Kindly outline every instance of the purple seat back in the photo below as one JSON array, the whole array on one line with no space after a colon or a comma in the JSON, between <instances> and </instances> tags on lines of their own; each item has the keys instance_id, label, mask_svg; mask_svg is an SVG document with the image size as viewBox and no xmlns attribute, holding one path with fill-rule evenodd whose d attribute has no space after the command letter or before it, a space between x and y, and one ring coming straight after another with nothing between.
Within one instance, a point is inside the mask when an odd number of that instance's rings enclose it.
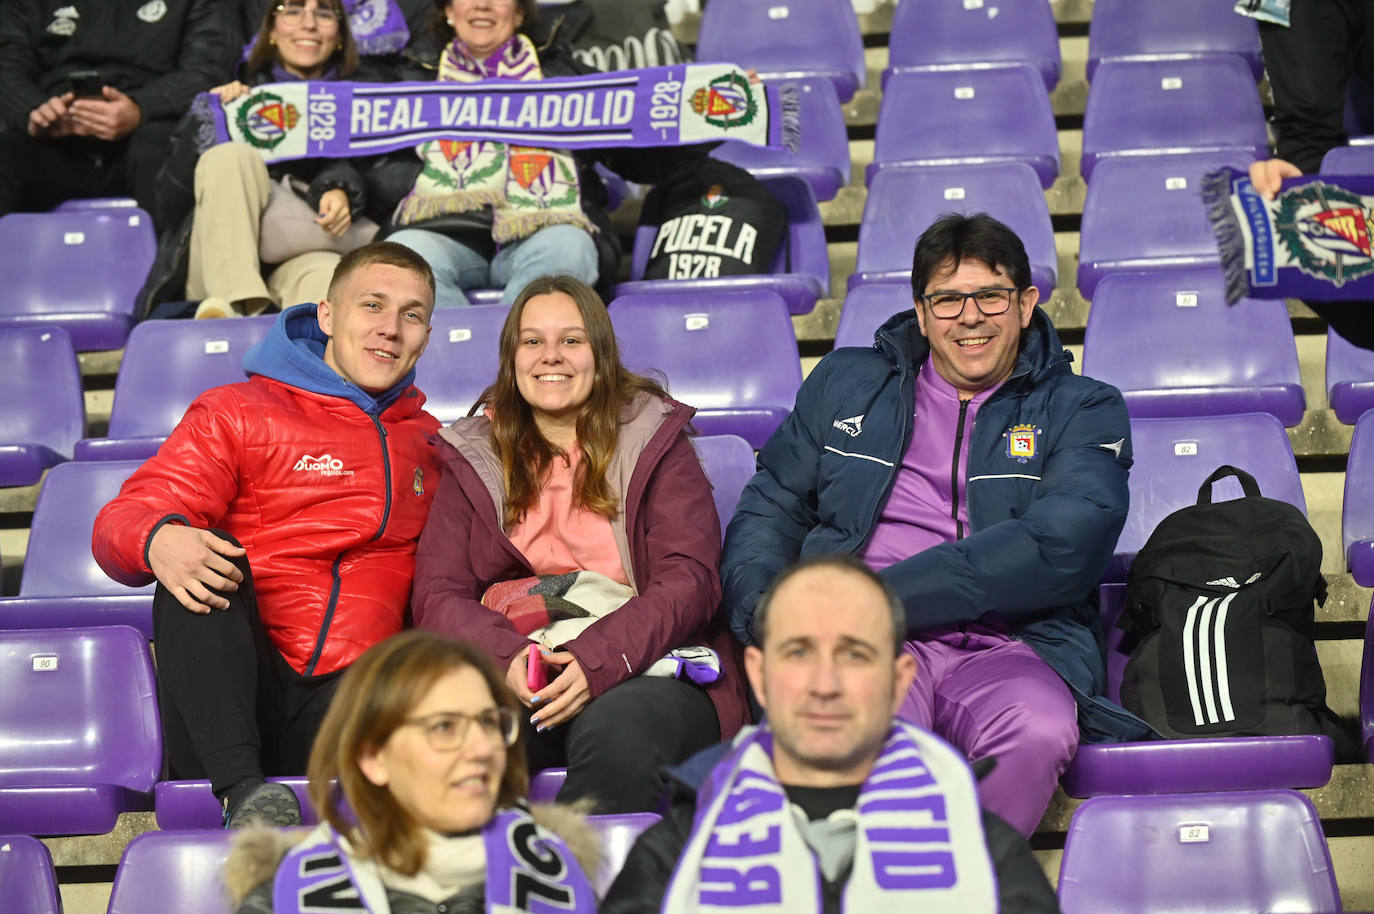
<instances>
[{"instance_id":1,"label":"purple seat back","mask_svg":"<svg viewBox=\"0 0 1374 914\"><path fill-rule=\"evenodd\" d=\"M56 327L16 327L0 330L0 386L6 393L0 408L0 486L21 486L36 483L44 470L62 461L71 459L75 445L85 431L85 411L79 367L68 333Z\"/></svg>"},{"instance_id":2,"label":"purple seat back","mask_svg":"<svg viewBox=\"0 0 1374 914\"><path fill-rule=\"evenodd\" d=\"M713 296L722 292L736 290L770 290L783 297L791 314L811 312L817 299L828 292L830 281L829 258L822 221L814 194L806 181L793 175L762 178L762 184L787 208L789 222L785 243L780 246L770 272L765 274L697 279L643 280L644 274L657 232L657 225L641 225L636 229L629 282L617 285L616 296L639 293L669 291L700 296Z\"/></svg>"},{"instance_id":3,"label":"purple seat back","mask_svg":"<svg viewBox=\"0 0 1374 914\"><path fill-rule=\"evenodd\" d=\"M0 273L6 277L6 295L0 307L0 327L26 324L57 325L68 331L76 351L121 348L133 323L134 300L152 263L156 242L150 218L142 209L117 207L44 213L12 213L0 218Z\"/></svg>"},{"instance_id":4,"label":"purple seat back","mask_svg":"<svg viewBox=\"0 0 1374 914\"><path fill-rule=\"evenodd\" d=\"M711 485L723 539L725 531L732 517L742 490L756 472L755 449L744 439L735 435L696 436L692 441Z\"/></svg>"},{"instance_id":5,"label":"purple seat back","mask_svg":"<svg viewBox=\"0 0 1374 914\"><path fill-rule=\"evenodd\" d=\"M540 771L531 780L528 799L533 803L547 803L554 802L567 777L567 768L549 768Z\"/></svg>"},{"instance_id":6,"label":"purple seat back","mask_svg":"<svg viewBox=\"0 0 1374 914\"><path fill-rule=\"evenodd\" d=\"M952 211L971 214L984 211L1008 225L1023 241L1031 264L1032 280L1039 290L1041 300L1048 300L1057 282L1057 254L1048 205L1034 169L1022 162L993 164L929 167L897 167L884 169L875 176L868 194L860 227L856 268L848 282L849 289L871 282L901 282L910 287L912 262L916 240L940 214Z\"/></svg>"},{"instance_id":7,"label":"purple seat back","mask_svg":"<svg viewBox=\"0 0 1374 914\"><path fill-rule=\"evenodd\" d=\"M1081 804L1071 820L1060 869L1058 895L1064 914L1115 912L1205 911L1217 914L1279 910L1319 912L1340 911L1341 902L1324 834L1311 801L1295 791L1277 790L1158 796L1098 797Z\"/></svg>"},{"instance_id":8,"label":"purple seat back","mask_svg":"<svg viewBox=\"0 0 1374 914\"><path fill-rule=\"evenodd\" d=\"M437 309L432 318L432 328L427 348L417 363L415 384L426 396L425 408L442 422L447 423L466 415L480 393L496 380L499 363L499 338L509 309L498 305L476 305L471 307Z\"/></svg>"},{"instance_id":9,"label":"purple seat back","mask_svg":"<svg viewBox=\"0 0 1374 914\"><path fill-rule=\"evenodd\" d=\"M114 209L133 208L137 207L137 201L127 197L97 197L93 198L74 198L63 201L54 207L54 211L62 212L98 209Z\"/></svg>"},{"instance_id":10,"label":"purple seat back","mask_svg":"<svg viewBox=\"0 0 1374 914\"><path fill-rule=\"evenodd\" d=\"M891 73L914 69L977 69L1023 63L1035 66L1047 91L1056 87L1062 67L1058 27L1051 4L1045 0L1024 0L1014 3L1000 3L993 0L901 0L893 14L889 43L889 68L883 73L884 89Z\"/></svg>"},{"instance_id":11,"label":"purple seat back","mask_svg":"<svg viewBox=\"0 0 1374 914\"><path fill-rule=\"evenodd\" d=\"M839 320L833 348L856 346L866 348L873 346L876 330L891 317L900 312L914 309L914 300L909 283L886 282L861 285L849 290Z\"/></svg>"},{"instance_id":12,"label":"purple seat back","mask_svg":"<svg viewBox=\"0 0 1374 914\"><path fill-rule=\"evenodd\" d=\"M151 320L140 323L130 333L116 382L108 435L105 439L89 439L78 445L78 459L145 459L153 455L196 397L213 387L246 381L242 366L244 352L265 337L277 317L273 315L227 320Z\"/></svg>"},{"instance_id":13,"label":"purple seat back","mask_svg":"<svg viewBox=\"0 0 1374 914\"><path fill-rule=\"evenodd\" d=\"M120 811L144 807L162 765L162 746L151 661L145 636L125 625L85 629L55 629L0 632L0 695L23 696L23 700L0 703L0 730L7 738L0 742L0 829L35 834L99 834L109 830Z\"/></svg>"},{"instance_id":14,"label":"purple seat back","mask_svg":"<svg viewBox=\"0 0 1374 914\"><path fill-rule=\"evenodd\" d=\"M1288 427L1299 425L1306 407L1296 346L1285 304L1280 300L1243 299L1235 305L1226 305L1224 283L1219 269L1149 273L1116 273L1099 283L1086 326L1082 374L1110 383L1122 391L1133 417L1209 415L1269 411Z\"/></svg>"},{"instance_id":15,"label":"purple seat back","mask_svg":"<svg viewBox=\"0 0 1374 914\"><path fill-rule=\"evenodd\" d=\"M671 395L698 409L692 423L702 435L737 434L759 449L792 408L801 379L799 355L790 317L783 299L768 291L752 292L725 292L706 298L675 293L621 296L613 301L610 310L624 364L638 372L661 372L667 379Z\"/></svg>"},{"instance_id":16,"label":"purple seat back","mask_svg":"<svg viewBox=\"0 0 1374 914\"><path fill-rule=\"evenodd\" d=\"M1089 91L1084 121L1081 173L1090 183L1097 162L1109 157L1243 149L1257 158L1268 157L1268 144L1263 109L1251 72L1239 58L1229 55L1216 56L1162 61L1107 61L1100 67Z\"/></svg>"},{"instance_id":17,"label":"purple seat back","mask_svg":"<svg viewBox=\"0 0 1374 914\"><path fill-rule=\"evenodd\" d=\"M1236 14L1231 0L1196 0L1184 6L1167 2L1137 3L1132 0L1096 0L1090 21L1087 78L1094 81L1099 64L1108 60L1155 60L1214 55L1234 55L1239 57L1252 75L1252 82L1258 82L1262 74L1261 48L1255 20Z\"/></svg>"},{"instance_id":18,"label":"purple seat back","mask_svg":"<svg viewBox=\"0 0 1374 914\"><path fill-rule=\"evenodd\" d=\"M755 70L765 80L817 75L831 80L841 101L846 102L867 82L863 43L855 12L849 3L832 0L714 0L703 10L696 50L697 62L729 62Z\"/></svg>"},{"instance_id":19,"label":"purple seat back","mask_svg":"<svg viewBox=\"0 0 1374 914\"><path fill-rule=\"evenodd\" d=\"M1374 175L1374 146L1366 145L1336 146L1324 155L1320 168L1320 174L1337 175Z\"/></svg>"},{"instance_id":20,"label":"purple seat back","mask_svg":"<svg viewBox=\"0 0 1374 914\"><path fill-rule=\"evenodd\" d=\"M1374 351L1356 346L1328 327L1326 351L1325 379L1329 402L1339 421L1346 424L1353 424L1374 405Z\"/></svg>"},{"instance_id":21,"label":"purple seat back","mask_svg":"<svg viewBox=\"0 0 1374 914\"><path fill-rule=\"evenodd\" d=\"M889 167L1023 162L1034 168L1042 188L1051 187L1059 173L1059 143L1054 116L1042 77L1030 64L1015 64L992 69L941 71L904 71L893 75L884 89L876 132L873 162L866 169L866 179L871 186L875 175Z\"/></svg>"},{"instance_id":22,"label":"purple seat back","mask_svg":"<svg viewBox=\"0 0 1374 914\"><path fill-rule=\"evenodd\" d=\"M25 835L0 835L0 909L10 914L61 914L62 909L56 882L51 855L46 846L35 838Z\"/></svg>"},{"instance_id":23,"label":"purple seat back","mask_svg":"<svg viewBox=\"0 0 1374 914\"><path fill-rule=\"evenodd\" d=\"M231 914L232 910L224 883L224 865L236 835L221 829L198 831L153 831L137 836L126 846L111 891L108 914L143 914L154 911L174 911L178 914ZM306 834L306 829L286 829L287 833Z\"/></svg>"},{"instance_id":24,"label":"purple seat back","mask_svg":"<svg viewBox=\"0 0 1374 914\"><path fill-rule=\"evenodd\" d=\"M600 838L603 857L601 871L588 875L598 896L603 897L619 872L639 835L661 819L657 813L633 813L629 814L588 816L588 822L595 830Z\"/></svg>"},{"instance_id":25,"label":"purple seat back","mask_svg":"<svg viewBox=\"0 0 1374 914\"><path fill-rule=\"evenodd\" d=\"M1342 543L1347 565L1358 585L1365 587L1374 586L1374 412L1363 414L1356 423L1350 447L1345 475L1342 511Z\"/></svg>"},{"instance_id":26,"label":"purple seat back","mask_svg":"<svg viewBox=\"0 0 1374 914\"><path fill-rule=\"evenodd\" d=\"M1214 268L1220 266L1220 255L1201 200L1200 187L1202 175L1223 165L1245 170L1254 158L1253 154L1235 151L1132 157L1106 158L1096 166L1086 194L1081 226L1077 285L1083 296L1091 300L1102 277L1116 271L1150 272L1202 267Z\"/></svg>"},{"instance_id":27,"label":"purple seat back","mask_svg":"<svg viewBox=\"0 0 1374 914\"><path fill-rule=\"evenodd\" d=\"M711 153L712 157L732 163L762 178L793 174L807 181L818 201L831 200L850 179L851 167L847 129L841 104L832 83L825 78L813 77L783 81L795 86L801 115L800 146L795 154L786 148L763 147L738 141L725 141Z\"/></svg>"},{"instance_id":28,"label":"purple seat back","mask_svg":"<svg viewBox=\"0 0 1374 914\"><path fill-rule=\"evenodd\" d=\"M211 790L209 780L178 780L174 781L158 781L153 790L155 815L158 827L163 830L223 829L222 807ZM284 784L294 792L300 805L303 825L312 826L318 823L319 817L311 804L308 792L309 780L303 776L267 778L270 782Z\"/></svg>"},{"instance_id":29,"label":"purple seat back","mask_svg":"<svg viewBox=\"0 0 1374 914\"><path fill-rule=\"evenodd\" d=\"M1196 503L1200 485L1218 466L1228 464L1246 470L1255 478L1264 496L1288 502L1306 513L1306 504L1296 463L1283 425L1271 413L1186 418L1144 418L1131 420L1133 463L1129 477L1130 501L1128 515L1105 579L1111 582L1125 581L1130 562L1162 519L1177 509ZM1229 477L1213 484L1213 503L1242 496L1237 479Z\"/></svg>"}]
</instances>

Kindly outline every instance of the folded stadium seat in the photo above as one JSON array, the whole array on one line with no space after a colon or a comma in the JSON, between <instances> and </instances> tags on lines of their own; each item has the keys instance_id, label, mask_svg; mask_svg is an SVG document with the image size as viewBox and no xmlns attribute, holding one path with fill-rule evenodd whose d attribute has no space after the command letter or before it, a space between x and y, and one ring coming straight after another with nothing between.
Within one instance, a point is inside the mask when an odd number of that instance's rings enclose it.
<instances>
[{"instance_id":1,"label":"folded stadium seat","mask_svg":"<svg viewBox=\"0 0 1374 914\"><path fill-rule=\"evenodd\" d=\"M171 780L158 782L153 789L155 817L159 830L176 830L222 829L223 825L221 805L212 792L209 780ZM294 792L300 804L303 825L312 826L318 823L319 819L308 797L308 779L303 776L266 778L270 782L284 784Z\"/></svg>"},{"instance_id":2,"label":"folded stadium seat","mask_svg":"<svg viewBox=\"0 0 1374 914\"><path fill-rule=\"evenodd\" d=\"M755 449L744 438L734 435L702 435L691 439L711 485L723 539L725 530L731 519L743 488L756 473Z\"/></svg>"},{"instance_id":3,"label":"folded stadium seat","mask_svg":"<svg viewBox=\"0 0 1374 914\"><path fill-rule=\"evenodd\" d=\"M140 465L139 461L79 461L60 464L50 471L39 494L31 523L19 595L0 599L0 630L106 625L130 625L152 638L151 609L153 585L132 589L109 578L96 563L90 549L94 517L105 504L117 495L124 480Z\"/></svg>"},{"instance_id":4,"label":"folded stadium seat","mask_svg":"<svg viewBox=\"0 0 1374 914\"><path fill-rule=\"evenodd\" d=\"M588 816L587 820L600 838L602 854L602 865L599 872L587 874L599 899L604 896L619 873L629 853L640 834L659 821L661 817L654 812Z\"/></svg>"},{"instance_id":5,"label":"folded stadium seat","mask_svg":"<svg viewBox=\"0 0 1374 914\"><path fill-rule=\"evenodd\" d=\"M509 312L508 307L481 305L480 306L436 309L432 318L430 338L426 351L417 363L415 383L426 396L425 408L443 423L448 423L467 414L481 392L496 380L498 370L500 333Z\"/></svg>"},{"instance_id":6,"label":"folded stadium seat","mask_svg":"<svg viewBox=\"0 0 1374 914\"><path fill-rule=\"evenodd\" d=\"M870 187L859 229L856 267L848 280L848 289L874 282L904 283L910 288L913 254L917 238L941 214L953 211L969 214L985 211L1008 225L1023 241L1031 264L1032 280L1039 290L1041 301L1049 298L1057 283L1057 257L1054 235L1047 201L1034 170L1022 161L987 165L887 168L878 173Z\"/></svg>"},{"instance_id":7,"label":"folded stadium seat","mask_svg":"<svg viewBox=\"0 0 1374 914\"><path fill-rule=\"evenodd\" d=\"M1208 912L1212 914L1241 914L1245 912L1340 912L1341 899L1322 827L1310 800L1290 789L1164 796L1099 797L1086 801L1075 811L1069 827L1059 873L1058 896L1064 914L1159 914L1163 912Z\"/></svg>"},{"instance_id":8,"label":"folded stadium seat","mask_svg":"<svg viewBox=\"0 0 1374 914\"><path fill-rule=\"evenodd\" d=\"M1347 425L1353 424L1369 409L1374 406L1374 352L1354 345L1328 327L1327 337L1325 378L1329 402L1339 421Z\"/></svg>"},{"instance_id":9,"label":"folded stadium seat","mask_svg":"<svg viewBox=\"0 0 1374 914\"><path fill-rule=\"evenodd\" d=\"M223 879L224 865L237 834L220 829L200 831L152 831L139 835L127 844L116 872L107 914L145 914L162 911L180 914L232 914ZM302 828L285 830L303 836L309 831Z\"/></svg>"},{"instance_id":10,"label":"folded stadium seat","mask_svg":"<svg viewBox=\"0 0 1374 914\"><path fill-rule=\"evenodd\" d=\"M1083 348L1082 374L1110 383L1122 391L1132 416L1143 417L1210 415L1269 411L1288 427L1300 424L1306 406L1296 345L1284 301L1245 298L1233 305L1226 304L1224 282L1220 269L1203 269L1150 273L1112 273L1099 283L1088 317Z\"/></svg>"},{"instance_id":11,"label":"folded stadium seat","mask_svg":"<svg viewBox=\"0 0 1374 914\"><path fill-rule=\"evenodd\" d=\"M105 438L84 439L76 444L76 460L143 460L154 455L196 397L210 388L246 380L242 367L244 352L264 338L276 319L275 314L227 320L151 320L140 323L130 333L116 381L108 434Z\"/></svg>"},{"instance_id":12,"label":"folded stadium seat","mask_svg":"<svg viewBox=\"0 0 1374 914\"><path fill-rule=\"evenodd\" d=\"M1326 175L1374 175L1374 146L1366 145L1337 146L1327 152L1322 161L1319 173Z\"/></svg>"},{"instance_id":13,"label":"folded stadium seat","mask_svg":"<svg viewBox=\"0 0 1374 914\"><path fill-rule=\"evenodd\" d=\"M1022 63L1033 65L1041 76L1047 92L1057 85L1062 67L1058 28L1051 3L1046 0L1020 0L1011 4L997 0L901 0L893 14L889 43L889 66L883 73L884 90L891 74L911 70L947 70L980 69Z\"/></svg>"},{"instance_id":14,"label":"folded stadium seat","mask_svg":"<svg viewBox=\"0 0 1374 914\"><path fill-rule=\"evenodd\" d=\"M1087 76L1091 82L1100 63L1111 60L1163 60L1197 56L1234 55L1243 61L1252 75L1252 83L1259 82L1263 70L1258 29L1255 20L1235 13L1233 0L1155 0L1146 4L1130 0L1095 0L1089 25Z\"/></svg>"},{"instance_id":15,"label":"folded stadium seat","mask_svg":"<svg viewBox=\"0 0 1374 914\"><path fill-rule=\"evenodd\" d=\"M1091 301L1098 281L1110 272L1151 272L1220 265L1220 255L1199 193L1202 175L1225 164L1244 171L1255 158L1250 152L1222 151L1207 153L1105 158L1097 165L1087 189L1081 224L1077 286L1082 295Z\"/></svg>"},{"instance_id":16,"label":"folded stadium seat","mask_svg":"<svg viewBox=\"0 0 1374 914\"><path fill-rule=\"evenodd\" d=\"M0 694L23 698L0 703L0 817L0 831L42 835L86 835L109 833L121 812L150 809L152 789L162 765L162 747L151 658L145 634L125 626L0 631Z\"/></svg>"},{"instance_id":17,"label":"folded stadium seat","mask_svg":"<svg viewBox=\"0 0 1374 914\"><path fill-rule=\"evenodd\" d=\"M1348 455L1342 509L1342 542L1347 566L1357 584L1363 587L1374 587L1374 411L1362 415L1356 423Z\"/></svg>"},{"instance_id":18,"label":"folded stadium seat","mask_svg":"<svg viewBox=\"0 0 1374 914\"><path fill-rule=\"evenodd\" d=\"M610 314L620 346L621 358L632 371L663 374L671 396L698 409L692 423L702 435L733 434L743 437L756 449L762 446L792 408L801 379L799 355L791 320L782 298L765 290L749 292L724 292L706 297L672 292L620 296L610 304Z\"/></svg>"},{"instance_id":19,"label":"folded stadium seat","mask_svg":"<svg viewBox=\"0 0 1374 914\"><path fill-rule=\"evenodd\" d=\"M1028 64L1015 64L994 69L947 71L906 71L894 74L885 86L877 124L873 160L866 169L866 181L871 185L876 174L890 167L1023 162L1034 168L1042 188L1051 187L1060 171L1059 143L1053 111L1040 73Z\"/></svg>"},{"instance_id":20,"label":"folded stadium seat","mask_svg":"<svg viewBox=\"0 0 1374 914\"><path fill-rule=\"evenodd\" d=\"M85 431L85 407L79 368L69 335L58 327L14 327L0 330L0 387L7 393L0 405L0 486L28 486L38 481L47 468L72 458L74 447Z\"/></svg>"},{"instance_id":21,"label":"folded stadium seat","mask_svg":"<svg viewBox=\"0 0 1374 914\"><path fill-rule=\"evenodd\" d=\"M9 914L61 914L62 910L51 855L44 843L26 835L0 835L0 909Z\"/></svg>"},{"instance_id":22,"label":"folded stadium seat","mask_svg":"<svg viewBox=\"0 0 1374 914\"><path fill-rule=\"evenodd\" d=\"M1091 186L1095 168L1103 158L1236 150L1252 153L1251 158L1268 158L1269 150L1263 109L1251 72L1237 56L1221 56L1161 61L1107 61L1100 67L1089 91L1083 127L1081 173Z\"/></svg>"},{"instance_id":23,"label":"folded stadium seat","mask_svg":"<svg viewBox=\"0 0 1374 914\"><path fill-rule=\"evenodd\" d=\"M63 212L99 209L113 209L136 208L138 203L134 199L126 197L96 197L92 198L74 198L63 201L56 206L53 211Z\"/></svg>"},{"instance_id":24,"label":"folded stadium seat","mask_svg":"<svg viewBox=\"0 0 1374 914\"><path fill-rule=\"evenodd\" d=\"M133 324L135 298L153 261L157 243L149 215L139 208L115 207L36 213L14 213L0 217L0 273L6 277L6 295L0 305L0 329L25 325L60 326L69 333L76 351L121 349Z\"/></svg>"},{"instance_id":25,"label":"folded stadium seat","mask_svg":"<svg viewBox=\"0 0 1374 914\"><path fill-rule=\"evenodd\" d=\"M806 180L818 201L831 200L850 179L851 167L847 129L841 104L832 84L821 76L778 81L795 86L801 115L799 147L795 153L785 148L763 147L738 141L725 141L712 151L712 157L732 163L761 178L793 174Z\"/></svg>"},{"instance_id":26,"label":"folded stadium seat","mask_svg":"<svg viewBox=\"0 0 1374 914\"><path fill-rule=\"evenodd\" d=\"M1135 460L1129 475L1130 503L1126 520L1104 582L1124 582L1131 561L1160 520L1177 509L1196 503L1200 484L1219 466L1227 464L1246 470L1256 479L1264 496L1292 503L1306 513L1306 502L1292 449L1282 423L1269 412L1202 417L1138 418L1131 419L1131 444ZM1229 477L1213 485L1213 501L1228 500L1242 495L1238 481Z\"/></svg>"},{"instance_id":27,"label":"folded stadium seat","mask_svg":"<svg viewBox=\"0 0 1374 914\"><path fill-rule=\"evenodd\" d=\"M781 296L792 314L807 313L814 308L816 300L828 293L830 282L829 258L823 225L815 197L807 181L792 175L762 178L762 183L788 210L789 223L785 242L780 246L770 273L697 279L643 280L658 226L640 225L636 230L629 282L621 283L615 288L615 296L662 292L685 293L708 299L724 291L747 290L770 290Z\"/></svg>"},{"instance_id":28,"label":"folded stadium seat","mask_svg":"<svg viewBox=\"0 0 1374 914\"><path fill-rule=\"evenodd\" d=\"M729 62L756 71L763 80L815 76L831 80L841 101L847 103L866 82L863 42L855 13L849 3L826 0L712 0L702 12L695 59L700 63Z\"/></svg>"},{"instance_id":29,"label":"folded stadium seat","mask_svg":"<svg viewBox=\"0 0 1374 914\"><path fill-rule=\"evenodd\" d=\"M856 346L866 348L874 345L874 337L877 330L887 319L901 311L913 310L915 306L911 285L895 282L862 284L850 290L846 296L839 319L833 348Z\"/></svg>"}]
</instances>

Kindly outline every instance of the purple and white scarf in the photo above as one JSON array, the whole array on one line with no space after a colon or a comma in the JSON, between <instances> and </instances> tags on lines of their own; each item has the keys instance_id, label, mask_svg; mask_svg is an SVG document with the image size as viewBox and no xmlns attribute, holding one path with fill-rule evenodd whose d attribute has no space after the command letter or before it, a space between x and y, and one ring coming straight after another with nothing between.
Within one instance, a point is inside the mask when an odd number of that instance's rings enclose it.
<instances>
[{"instance_id":1,"label":"purple and white scarf","mask_svg":"<svg viewBox=\"0 0 1374 914\"><path fill-rule=\"evenodd\" d=\"M534 914L594 914L597 902L592 886L571 852L560 838L536 823L523 803L498 812L481 831L486 858L485 904L487 912L530 912ZM323 823L283 857L273 884L273 910L278 914L307 914L318 911L389 914L390 909L377 861L355 857L347 839Z\"/></svg>"},{"instance_id":2,"label":"purple and white scarf","mask_svg":"<svg viewBox=\"0 0 1374 914\"><path fill-rule=\"evenodd\" d=\"M1203 177L1202 196L1221 252L1228 301L1233 303L1243 297L1304 299L1317 301L1374 299L1374 176L1313 176L1285 179L1273 201L1266 201L1255 190L1247 173L1224 167Z\"/></svg>"},{"instance_id":3,"label":"purple and white scarf","mask_svg":"<svg viewBox=\"0 0 1374 914\"><path fill-rule=\"evenodd\" d=\"M997 910L996 878L986 848L975 781L963 757L938 737L897 719L888 734L878 760L860 790L853 866L843 891L843 912L916 911L928 914ZM663 902L662 914L750 911L772 914L818 914L822 909L821 874L772 765L772 732L764 727L746 727L699 791L693 831L681 855Z\"/></svg>"}]
</instances>

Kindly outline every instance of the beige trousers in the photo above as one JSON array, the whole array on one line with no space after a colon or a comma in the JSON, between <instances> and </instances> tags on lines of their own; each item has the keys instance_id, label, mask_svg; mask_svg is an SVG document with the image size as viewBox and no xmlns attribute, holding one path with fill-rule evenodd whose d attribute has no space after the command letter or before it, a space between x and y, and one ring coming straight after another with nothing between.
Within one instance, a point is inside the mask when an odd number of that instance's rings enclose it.
<instances>
[{"instance_id":1,"label":"beige trousers","mask_svg":"<svg viewBox=\"0 0 1374 914\"><path fill-rule=\"evenodd\" d=\"M259 249L261 215L267 207L271 186L266 167L258 153L244 143L224 143L207 150L196 164L194 185L196 205L190 242L187 295L193 301L217 296L232 302L266 298L283 307L324 298L340 254L330 251L311 252L294 257L277 266L265 284L262 279Z\"/></svg>"}]
</instances>

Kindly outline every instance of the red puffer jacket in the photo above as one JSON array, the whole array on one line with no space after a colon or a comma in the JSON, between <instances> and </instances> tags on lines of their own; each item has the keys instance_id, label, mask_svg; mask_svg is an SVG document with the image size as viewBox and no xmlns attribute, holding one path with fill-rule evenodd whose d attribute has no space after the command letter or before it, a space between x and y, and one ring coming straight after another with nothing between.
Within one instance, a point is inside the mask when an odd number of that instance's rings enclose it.
<instances>
[{"instance_id":1,"label":"red puffer jacket","mask_svg":"<svg viewBox=\"0 0 1374 914\"><path fill-rule=\"evenodd\" d=\"M424 394L411 386L375 420L348 399L314 393L258 375L248 381L214 389L198 397L158 453L135 472L96 519L92 547L96 560L112 578L135 587L153 580L145 555L150 534L161 521L173 517L194 527L224 529L246 547L265 631L293 668L307 676L342 669L373 644L401 630L408 605L416 545L442 471L436 448L428 439L440 426L423 408Z\"/></svg>"}]
</instances>

